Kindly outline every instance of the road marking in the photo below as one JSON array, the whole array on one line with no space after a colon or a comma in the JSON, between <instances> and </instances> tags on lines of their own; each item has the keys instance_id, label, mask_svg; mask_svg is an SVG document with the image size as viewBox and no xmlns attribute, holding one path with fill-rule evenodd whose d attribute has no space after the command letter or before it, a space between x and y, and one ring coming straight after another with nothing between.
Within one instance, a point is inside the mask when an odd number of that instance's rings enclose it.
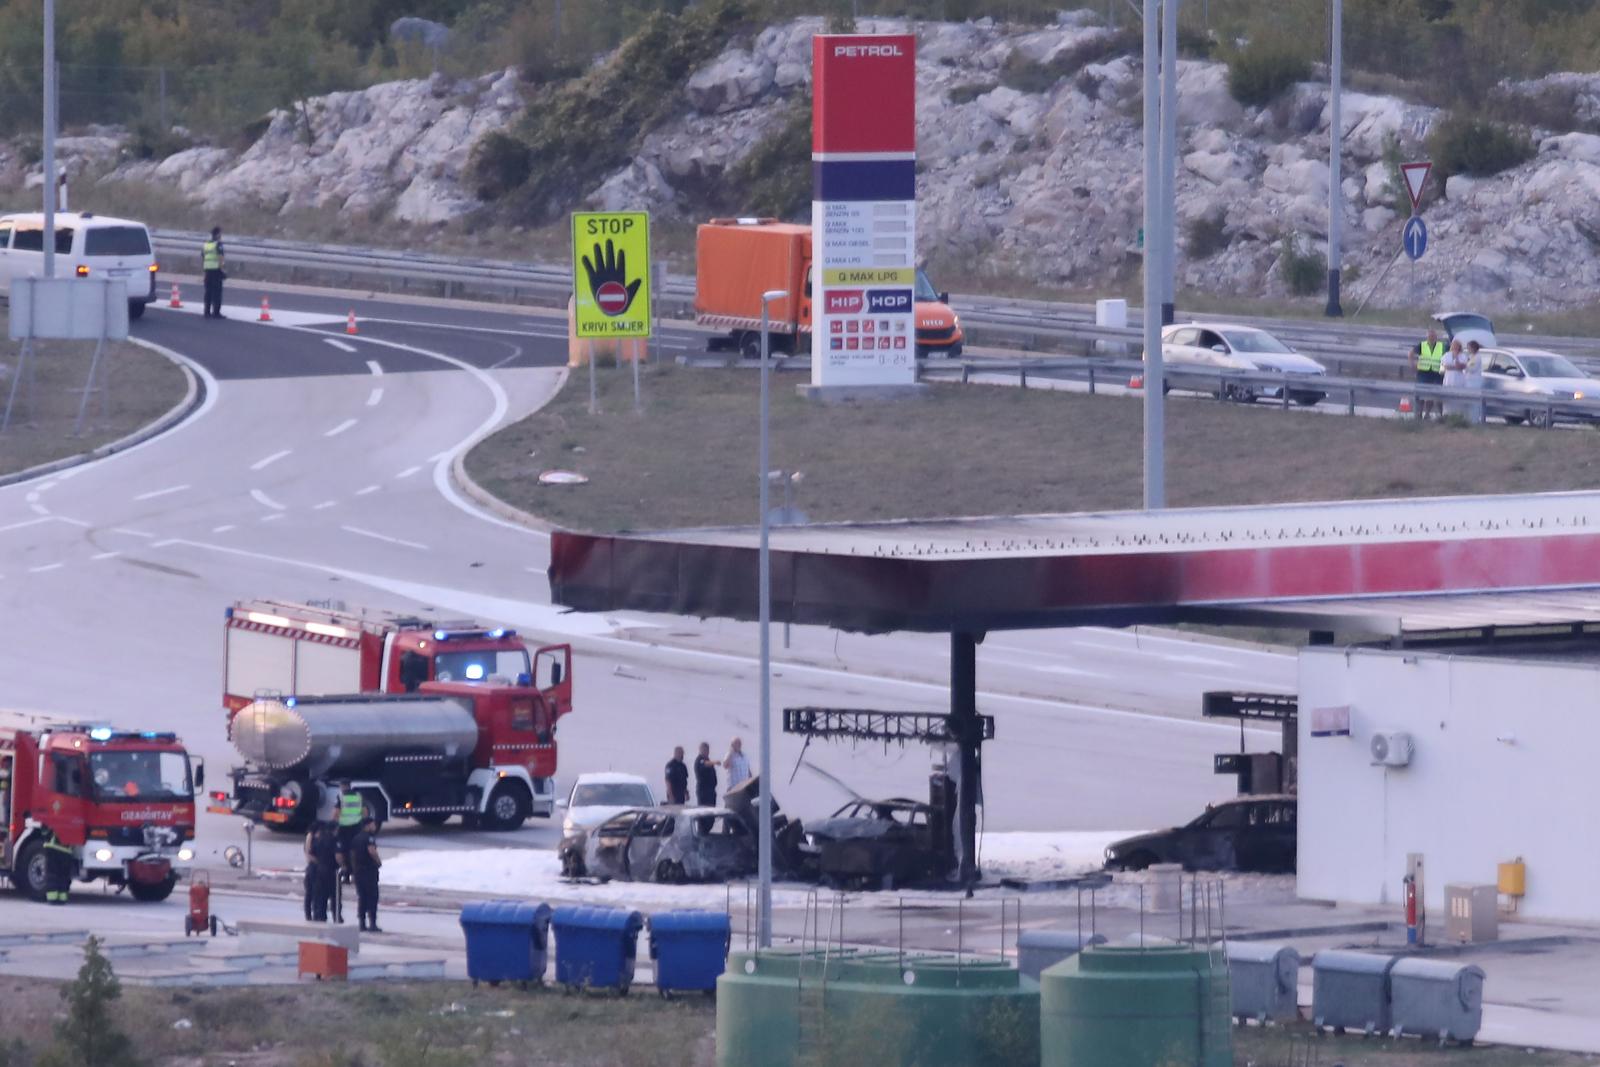
<instances>
[{"instance_id":1,"label":"road marking","mask_svg":"<svg viewBox=\"0 0 1600 1067\"><path fill-rule=\"evenodd\" d=\"M398 538L348 525L340 526L344 531L390 543L425 551L428 550L427 546L419 543Z\"/></svg>"},{"instance_id":2,"label":"road marking","mask_svg":"<svg viewBox=\"0 0 1600 1067\"><path fill-rule=\"evenodd\" d=\"M398 479L403 479L411 477L418 473L423 469L419 466L412 466L394 476Z\"/></svg>"},{"instance_id":3,"label":"road marking","mask_svg":"<svg viewBox=\"0 0 1600 1067\"><path fill-rule=\"evenodd\" d=\"M211 532L214 533L224 533L232 530L236 528L234 524L223 524L213 528Z\"/></svg>"},{"instance_id":4,"label":"road marking","mask_svg":"<svg viewBox=\"0 0 1600 1067\"><path fill-rule=\"evenodd\" d=\"M518 345L512 345L513 351L512 355L491 365L490 370L498 369L520 358L524 355L524 350L522 346Z\"/></svg>"},{"instance_id":5,"label":"road marking","mask_svg":"<svg viewBox=\"0 0 1600 1067\"><path fill-rule=\"evenodd\" d=\"M358 420L354 418L350 418L324 433L324 437L331 438L337 436L345 432L357 424Z\"/></svg>"},{"instance_id":6,"label":"road marking","mask_svg":"<svg viewBox=\"0 0 1600 1067\"><path fill-rule=\"evenodd\" d=\"M87 528L92 524L86 521L63 516L52 516L58 521L81 528Z\"/></svg>"},{"instance_id":7,"label":"road marking","mask_svg":"<svg viewBox=\"0 0 1600 1067\"><path fill-rule=\"evenodd\" d=\"M41 493L49 491L59 484L59 480L51 480L38 485L36 492Z\"/></svg>"},{"instance_id":8,"label":"road marking","mask_svg":"<svg viewBox=\"0 0 1600 1067\"><path fill-rule=\"evenodd\" d=\"M333 500L327 500L315 505L312 510L324 510L336 506L337 501Z\"/></svg>"},{"instance_id":9,"label":"road marking","mask_svg":"<svg viewBox=\"0 0 1600 1067\"><path fill-rule=\"evenodd\" d=\"M160 548L167 547L171 545L181 543L181 539L173 538L156 541L152 544L151 548Z\"/></svg>"},{"instance_id":10,"label":"road marking","mask_svg":"<svg viewBox=\"0 0 1600 1067\"><path fill-rule=\"evenodd\" d=\"M358 496L365 496L379 491L380 487L379 485L374 484L365 487L357 491L355 495Z\"/></svg>"},{"instance_id":11,"label":"road marking","mask_svg":"<svg viewBox=\"0 0 1600 1067\"><path fill-rule=\"evenodd\" d=\"M436 464L452 458L454 452L448 451L441 451L429 457L429 462Z\"/></svg>"},{"instance_id":12,"label":"road marking","mask_svg":"<svg viewBox=\"0 0 1600 1067\"><path fill-rule=\"evenodd\" d=\"M185 484L152 491L136 495L133 499L136 501L144 501L184 491L189 489L191 485Z\"/></svg>"},{"instance_id":13,"label":"road marking","mask_svg":"<svg viewBox=\"0 0 1600 1067\"><path fill-rule=\"evenodd\" d=\"M250 466L250 470L255 471L259 471L276 462L281 459L286 457L292 453L292 449L283 449L259 460Z\"/></svg>"},{"instance_id":14,"label":"road marking","mask_svg":"<svg viewBox=\"0 0 1600 1067\"><path fill-rule=\"evenodd\" d=\"M348 353L352 353L356 352L356 347L336 338L324 338L325 343L340 350Z\"/></svg>"},{"instance_id":15,"label":"road marking","mask_svg":"<svg viewBox=\"0 0 1600 1067\"><path fill-rule=\"evenodd\" d=\"M50 516L49 509L38 503L31 503L29 506L31 511L40 516Z\"/></svg>"},{"instance_id":16,"label":"road marking","mask_svg":"<svg viewBox=\"0 0 1600 1067\"><path fill-rule=\"evenodd\" d=\"M25 497L25 502L32 503L38 501L40 494L38 490L35 490L28 493Z\"/></svg>"},{"instance_id":17,"label":"road marking","mask_svg":"<svg viewBox=\"0 0 1600 1067\"><path fill-rule=\"evenodd\" d=\"M89 558L94 561L100 561L117 557L121 555L121 551L106 551L94 555Z\"/></svg>"},{"instance_id":18,"label":"road marking","mask_svg":"<svg viewBox=\"0 0 1600 1067\"><path fill-rule=\"evenodd\" d=\"M377 361L369 360L366 363L370 373L374 376L382 376L384 372L380 364Z\"/></svg>"},{"instance_id":19,"label":"road marking","mask_svg":"<svg viewBox=\"0 0 1600 1067\"><path fill-rule=\"evenodd\" d=\"M284 517L282 512L275 512L259 517L258 521L264 523L278 520Z\"/></svg>"},{"instance_id":20,"label":"road marking","mask_svg":"<svg viewBox=\"0 0 1600 1067\"><path fill-rule=\"evenodd\" d=\"M42 573L55 570L64 567L63 563L57 562L28 568L30 573Z\"/></svg>"},{"instance_id":21,"label":"road marking","mask_svg":"<svg viewBox=\"0 0 1600 1067\"><path fill-rule=\"evenodd\" d=\"M156 536L151 533L131 528L121 527L113 528L112 532L138 537L150 539Z\"/></svg>"},{"instance_id":22,"label":"road marking","mask_svg":"<svg viewBox=\"0 0 1600 1067\"><path fill-rule=\"evenodd\" d=\"M250 496L260 504L270 509L280 511L285 510L285 506L275 501L259 489L251 489Z\"/></svg>"},{"instance_id":23,"label":"road marking","mask_svg":"<svg viewBox=\"0 0 1600 1067\"><path fill-rule=\"evenodd\" d=\"M6 532L38 525L42 523L52 521L50 518L36 518L15 522L5 526L0 526L0 533Z\"/></svg>"},{"instance_id":24,"label":"road marking","mask_svg":"<svg viewBox=\"0 0 1600 1067\"><path fill-rule=\"evenodd\" d=\"M372 389L366 402L366 406L370 407L374 407L381 401L384 391L383 387L376 387Z\"/></svg>"}]
</instances>

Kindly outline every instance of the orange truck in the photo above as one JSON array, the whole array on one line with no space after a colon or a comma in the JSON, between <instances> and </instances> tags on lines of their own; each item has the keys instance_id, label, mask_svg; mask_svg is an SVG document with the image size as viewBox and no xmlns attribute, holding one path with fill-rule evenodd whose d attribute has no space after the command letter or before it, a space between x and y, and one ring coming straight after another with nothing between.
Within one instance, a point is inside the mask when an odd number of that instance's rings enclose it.
<instances>
[{"instance_id":1,"label":"orange truck","mask_svg":"<svg viewBox=\"0 0 1600 1067\"><path fill-rule=\"evenodd\" d=\"M697 227L695 311L697 323L727 331L711 341L712 350L734 348L747 358L760 358L761 294L775 289L802 296L774 301L769 308L774 351L793 353L808 350L812 323L811 291L812 233L810 225L784 223L764 218L716 219ZM917 269L915 290L916 356L960 356L965 342L959 318L949 305L948 294L937 292L922 269Z\"/></svg>"}]
</instances>

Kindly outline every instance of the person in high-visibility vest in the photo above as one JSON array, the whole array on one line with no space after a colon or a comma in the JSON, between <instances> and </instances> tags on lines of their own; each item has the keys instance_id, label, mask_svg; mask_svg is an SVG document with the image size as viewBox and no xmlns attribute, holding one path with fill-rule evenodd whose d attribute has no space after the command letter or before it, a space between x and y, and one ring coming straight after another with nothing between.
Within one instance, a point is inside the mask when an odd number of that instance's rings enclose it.
<instances>
[{"instance_id":1,"label":"person in high-visibility vest","mask_svg":"<svg viewBox=\"0 0 1600 1067\"><path fill-rule=\"evenodd\" d=\"M204 318L223 318L222 309L223 282L226 277L224 251L221 239L222 233L220 227L213 227L210 240L202 245L202 264L204 276Z\"/></svg>"},{"instance_id":2,"label":"person in high-visibility vest","mask_svg":"<svg viewBox=\"0 0 1600 1067\"><path fill-rule=\"evenodd\" d=\"M50 905L64 905L68 903L70 884L74 866L74 857L72 849L61 842L51 830L45 829L43 840L43 851L45 866L45 898Z\"/></svg>"},{"instance_id":3,"label":"person in high-visibility vest","mask_svg":"<svg viewBox=\"0 0 1600 1067\"><path fill-rule=\"evenodd\" d=\"M1414 347L1411 353L1413 370L1417 384L1443 385L1443 364L1446 351L1445 343L1439 340L1437 329L1430 328L1425 340ZM1437 403L1425 398L1419 398L1418 415L1422 417L1437 407Z\"/></svg>"}]
</instances>

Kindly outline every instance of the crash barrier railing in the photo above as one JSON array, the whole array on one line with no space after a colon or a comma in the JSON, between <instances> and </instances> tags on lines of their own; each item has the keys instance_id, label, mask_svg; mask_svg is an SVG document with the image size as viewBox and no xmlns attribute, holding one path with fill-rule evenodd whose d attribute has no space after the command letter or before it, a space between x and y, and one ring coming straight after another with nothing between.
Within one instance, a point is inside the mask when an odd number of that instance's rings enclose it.
<instances>
[{"instance_id":1,"label":"crash barrier railing","mask_svg":"<svg viewBox=\"0 0 1600 1067\"><path fill-rule=\"evenodd\" d=\"M238 268L261 266L286 275L289 281L331 278L340 283L372 278L401 291L431 288L448 298L480 293L499 299L528 300L552 306L563 306L571 292L571 272L565 267L408 251L248 237L226 239L230 262ZM953 298L971 340L1033 348L1082 340L1142 345L1142 331L1137 325L1121 328L1096 326L1091 305L959 294ZM1266 328L1308 355L1336 359L1364 355L1399 363L1418 338L1415 331L1390 327L1316 324L1293 320L1227 315L1226 321ZM654 292L660 314L686 319L693 316L694 277L663 272ZM197 259L206 235L194 232L157 231L152 235L159 256ZM1600 345L1577 338L1526 335L1518 343L1600 361ZM1130 309L1130 321L1138 322L1138 309Z\"/></svg>"}]
</instances>

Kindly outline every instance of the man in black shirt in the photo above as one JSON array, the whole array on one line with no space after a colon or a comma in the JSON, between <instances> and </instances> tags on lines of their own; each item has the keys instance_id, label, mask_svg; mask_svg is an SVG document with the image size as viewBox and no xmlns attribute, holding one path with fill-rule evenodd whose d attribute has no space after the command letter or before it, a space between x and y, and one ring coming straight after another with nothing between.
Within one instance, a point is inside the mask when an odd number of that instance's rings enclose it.
<instances>
[{"instance_id":1,"label":"man in black shirt","mask_svg":"<svg viewBox=\"0 0 1600 1067\"><path fill-rule=\"evenodd\" d=\"M682 805L687 803L688 770L684 760L684 750L681 745L674 748L672 757L667 763L665 769L666 801L667 805Z\"/></svg>"},{"instance_id":2,"label":"man in black shirt","mask_svg":"<svg viewBox=\"0 0 1600 1067\"><path fill-rule=\"evenodd\" d=\"M348 853L358 897L358 913L360 930L368 932L382 932L377 923L377 910L379 899L379 870L381 863L376 844L377 822L369 817L362 825L360 830L351 841Z\"/></svg>"},{"instance_id":3,"label":"man in black shirt","mask_svg":"<svg viewBox=\"0 0 1600 1067\"><path fill-rule=\"evenodd\" d=\"M711 758L709 743L701 741L694 765L697 803L701 806L712 807L716 805L718 779L716 769L720 762Z\"/></svg>"}]
</instances>

